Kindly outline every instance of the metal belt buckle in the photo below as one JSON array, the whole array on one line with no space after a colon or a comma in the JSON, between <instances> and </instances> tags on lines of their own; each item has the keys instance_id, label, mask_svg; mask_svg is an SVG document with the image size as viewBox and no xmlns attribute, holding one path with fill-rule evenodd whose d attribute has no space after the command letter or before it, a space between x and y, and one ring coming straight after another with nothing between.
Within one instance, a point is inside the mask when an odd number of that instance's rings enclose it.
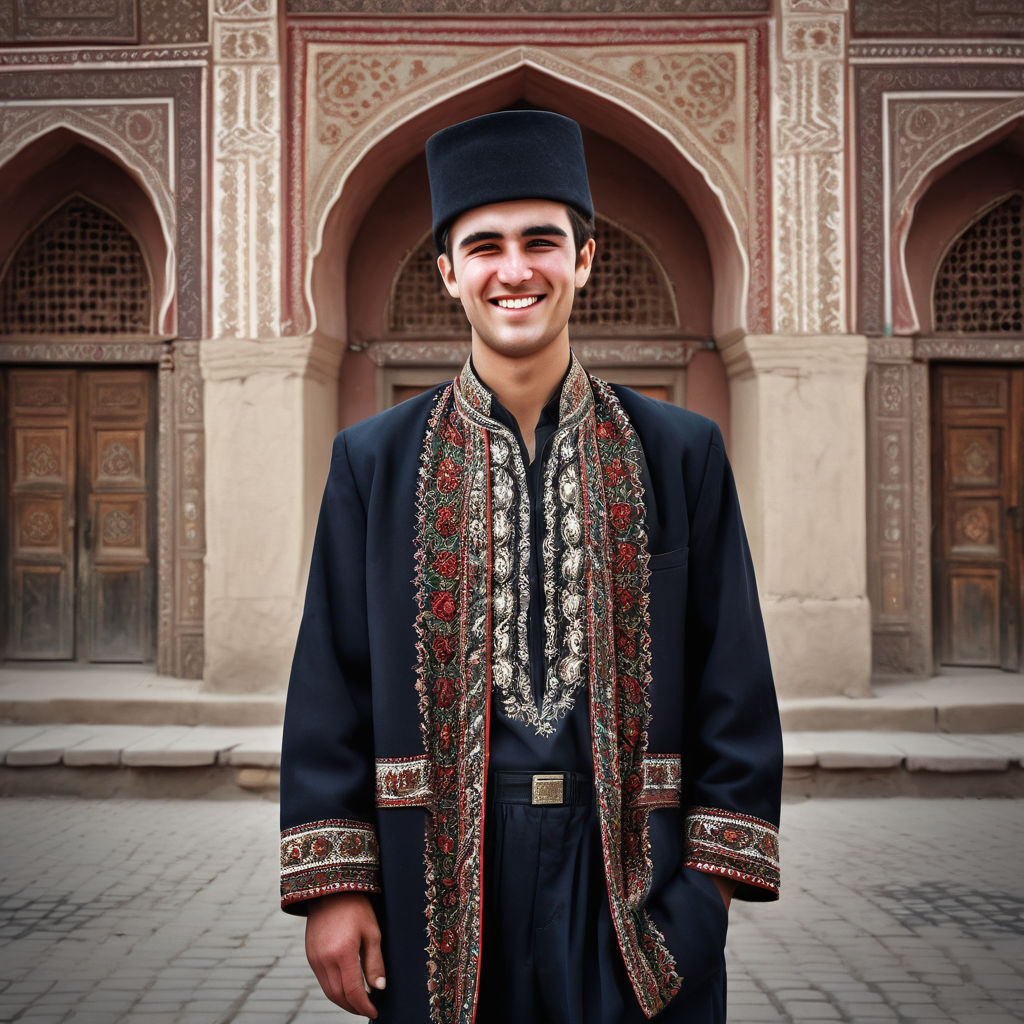
<instances>
[{"instance_id":1,"label":"metal belt buckle","mask_svg":"<svg viewBox=\"0 0 1024 1024\"><path fill-rule=\"evenodd\" d=\"M557 774L535 774L532 778L532 805L561 805L564 801L564 776L561 772Z\"/></svg>"}]
</instances>

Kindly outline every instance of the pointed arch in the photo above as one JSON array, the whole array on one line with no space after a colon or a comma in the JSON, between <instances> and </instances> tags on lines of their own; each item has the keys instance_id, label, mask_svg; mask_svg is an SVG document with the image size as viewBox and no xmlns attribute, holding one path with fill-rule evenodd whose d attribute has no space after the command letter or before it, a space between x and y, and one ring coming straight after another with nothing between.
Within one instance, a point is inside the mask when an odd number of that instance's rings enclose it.
<instances>
[{"instance_id":1,"label":"pointed arch","mask_svg":"<svg viewBox=\"0 0 1024 1024\"><path fill-rule=\"evenodd\" d=\"M933 301L935 285L943 261L951 246L980 217L1016 192L1024 192L1024 117L1018 117L988 133L969 147L948 156L939 167L915 206L912 219L903 234L893 239L900 244L903 257L901 272L905 290L904 315L900 330L915 330L927 335L936 330Z\"/></svg>"},{"instance_id":2,"label":"pointed arch","mask_svg":"<svg viewBox=\"0 0 1024 1024\"><path fill-rule=\"evenodd\" d=\"M572 116L585 128L618 140L649 165L658 169L693 213L706 239L714 275L713 322L716 335L745 328L750 262L742 239L747 237L746 208L742 188L706 142L651 101L591 71L536 48L519 47L455 71L412 93L384 116L372 119L341 148L321 174L310 197L307 225L309 258L305 280L306 299L321 331L335 338L344 339L344 296L337 293L354 237L381 181L389 180L423 145L430 133L458 120L523 101Z\"/></svg>"},{"instance_id":3,"label":"pointed arch","mask_svg":"<svg viewBox=\"0 0 1024 1024\"><path fill-rule=\"evenodd\" d=\"M12 140L6 137L0 150L0 201L7 213L0 225L0 267L6 266L25 235L47 215L75 194L107 212L124 225L137 242L150 271L153 311L151 332L167 336L174 333L176 280L173 223L159 202L159 191L152 190L153 179L124 162L120 153L65 123L41 125L34 121L15 132L22 145L12 151Z\"/></svg>"}]
</instances>

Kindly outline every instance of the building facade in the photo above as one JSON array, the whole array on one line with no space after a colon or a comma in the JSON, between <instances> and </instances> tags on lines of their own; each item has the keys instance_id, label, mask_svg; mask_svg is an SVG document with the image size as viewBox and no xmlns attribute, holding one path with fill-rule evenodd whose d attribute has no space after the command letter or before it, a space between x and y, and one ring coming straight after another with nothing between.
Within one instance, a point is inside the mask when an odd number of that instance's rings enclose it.
<instances>
[{"instance_id":1,"label":"building facade","mask_svg":"<svg viewBox=\"0 0 1024 1024\"><path fill-rule=\"evenodd\" d=\"M780 694L869 696L872 678L927 676L950 664L1021 670L1024 512L1024 16L1014 3L852 0L529 0L72 0L0 2L0 400L3 410L3 648L6 661L136 662L228 692L276 692L284 687L333 432L453 374L467 354L468 325L442 290L433 263L423 142L438 128L467 117L522 104L557 110L582 123L598 217L598 266L574 313L575 348L593 372L712 416L722 425L740 486Z\"/></svg>"}]
</instances>

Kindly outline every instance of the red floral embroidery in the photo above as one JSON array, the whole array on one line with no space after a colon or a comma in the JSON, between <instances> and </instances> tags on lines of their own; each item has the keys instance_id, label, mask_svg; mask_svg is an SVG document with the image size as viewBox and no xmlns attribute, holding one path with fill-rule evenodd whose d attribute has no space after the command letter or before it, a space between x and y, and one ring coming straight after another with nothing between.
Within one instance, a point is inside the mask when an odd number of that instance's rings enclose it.
<instances>
[{"instance_id":1,"label":"red floral embroidery","mask_svg":"<svg viewBox=\"0 0 1024 1024\"><path fill-rule=\"evenodd\" d=\"M441 677L437 680L434 687L436 704L441 709L446 709L452 706L457 698L458 689L455 679Z\"/></svg>"},{"instance_id":2,"label":"red floral embroidery","mask_svg":"<svg viewBox=\"0 0 1024 1024\"><path fill-rule=\"evenodd\" d=\"M623 482L628 476L627 470L623 467L620 459L616 456L604 469L605 482L609 486L615 486Z\"/></svg>"},{"instance_id":3,"label":"red floral embroidery","mask_svg":"<svg viewBox=\"0 0 1024 1024\"><path fill-rule=\"evenodd\" d=\"M453 595L447 591L437 591L432 594L430 598L431 611L439 618L445 621L451 621L454 617L456 613L456 605Z\"/></svg>"},{"instance_id":4,"label":"red floral embroidery","mask_svg":"<svg viewBox=\"0 0 1024 1024\"><path fill-rule=\"evenodd\" d=\"M629 717L623 724L623 737L627 745L631 747L635 746L639 740L641 735L641 726L640 719L636 717Z\"/></svg>"},{"instance_id":5,"label":"red floral embroidery","mask_svg":"<svg viewBox=\"0 0 1024 1024\"><path fill-rule=\"evenodd\" d=\"M457 646L457 642L456 637L442 634L434 637L431 644L434 656L439 663L446 664L451 661L456 652Z\"/></svg>"},{"instance_id":6,"label":"red floral embroidery","mask_svg":"<svg viewBox=\"0 0 1024 1024\"><path fill-rule=\"evenodd\" d=\"M453 411L449 416L445 422L441 432L442 436L448 443L460 448L464 447L464 438L458 427L458 414Z\"/></svg>"},{"instance_id":7,"label":"red floral embroidery","mask_svg":"<svg viewBox=\"0 0 1024 1024\"><path fill-rule=\"evenodd\" d=\"M459 560L457 554L453 552L442 552L435 561L434 566L437 572L446 578L452 579L457 576L459 569Z\"/></svg>"},{"instance_id":8,"label":"red floral embroidery","mask_svg":"<svg viewBox=\"0 0 1024 1024\"><path fill-rule=\"evenodd\" d=\"M632 507L626 503L613 503L609 509L609 518L614 529L618 532L624 532L629 529L632 521L633 511Z\"/></svg>"},{"instance_id":9,"label":"red floral embroidery","mask_svg":"<svg viewBox=\"0 0 1024 1024\"><path fill-rule=\"evenodd\" d=\"M612 441L617 439L618 431L613 421L599 421L596 425L596 434L599 439Z\"/></svg>"},{"instance_id":10,"label":"red floral embroidery","mask_svg":"<svg viewBox=\"0 0 1024 1024\"><path fill-rule=\"evenodd\" d=\"M459 486L461 479L461 471L454 461L448 457L441 461L437 471L437 485L440 492L446 494L454 492Z\"/></svg>"},{"instance_id":11,"label":"red floral embroidery","mask_svg":"<svg viewBox=\"0 0 1024 1024\"><path fill-rule=\"evenodd\" d=\"M456 515L456 511L455 507L450 505L439 508L435 519L435 527L438 533L443 537L450 537L456 534L459 529L459 525Z\"/></svg>"},{"instance_id":12,"label":"red floral embroidery","mask_svg":"<svg viewBox=\"0 0 1024 1024\"><path fill-rule=\"evenodd\" d=\"M617 629L615 634L616 640L616 645L620 653L624 655L628 658L634 658L637 653L637 644L635 636L629 632Z\"/></svg>"},{"instance_id":13,"label":"red floral embroidery","mask_svg":"<svg viewBox=\"0 0 1024 1024\"><path fill-rule=\"evenodd\" d=\"M637 568L637 549L635 545L627 542L622 542L617 545L615 551L614 571L618 573L634 572Z\"/></svg>"}]
</instances>

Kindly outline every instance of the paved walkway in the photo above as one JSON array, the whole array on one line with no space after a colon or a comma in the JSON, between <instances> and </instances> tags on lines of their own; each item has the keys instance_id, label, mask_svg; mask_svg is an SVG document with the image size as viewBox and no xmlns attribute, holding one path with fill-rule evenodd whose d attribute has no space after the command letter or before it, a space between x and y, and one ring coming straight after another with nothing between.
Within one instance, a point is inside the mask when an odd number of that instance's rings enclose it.
<instances>
[{"instance_id":1,"label":"paved walkway","mask_svg":"<svg viewBox=\"0 0 1024 1024\"><path fill-rule=\"evenodd\" d=\"M301 923L276 909L276 804L261 801L81 800L18 798L0 803L0 1020L89 1024L257 1024L355 1020L322 999L304 960ZM731 1024L762 1022L882 1021L992 1024L1024 1020L1024 802L1008 800L814 800L785 806L783 841L784 899L775 905L734 904L729 944Z\"/></svg>"}]
</instances>

